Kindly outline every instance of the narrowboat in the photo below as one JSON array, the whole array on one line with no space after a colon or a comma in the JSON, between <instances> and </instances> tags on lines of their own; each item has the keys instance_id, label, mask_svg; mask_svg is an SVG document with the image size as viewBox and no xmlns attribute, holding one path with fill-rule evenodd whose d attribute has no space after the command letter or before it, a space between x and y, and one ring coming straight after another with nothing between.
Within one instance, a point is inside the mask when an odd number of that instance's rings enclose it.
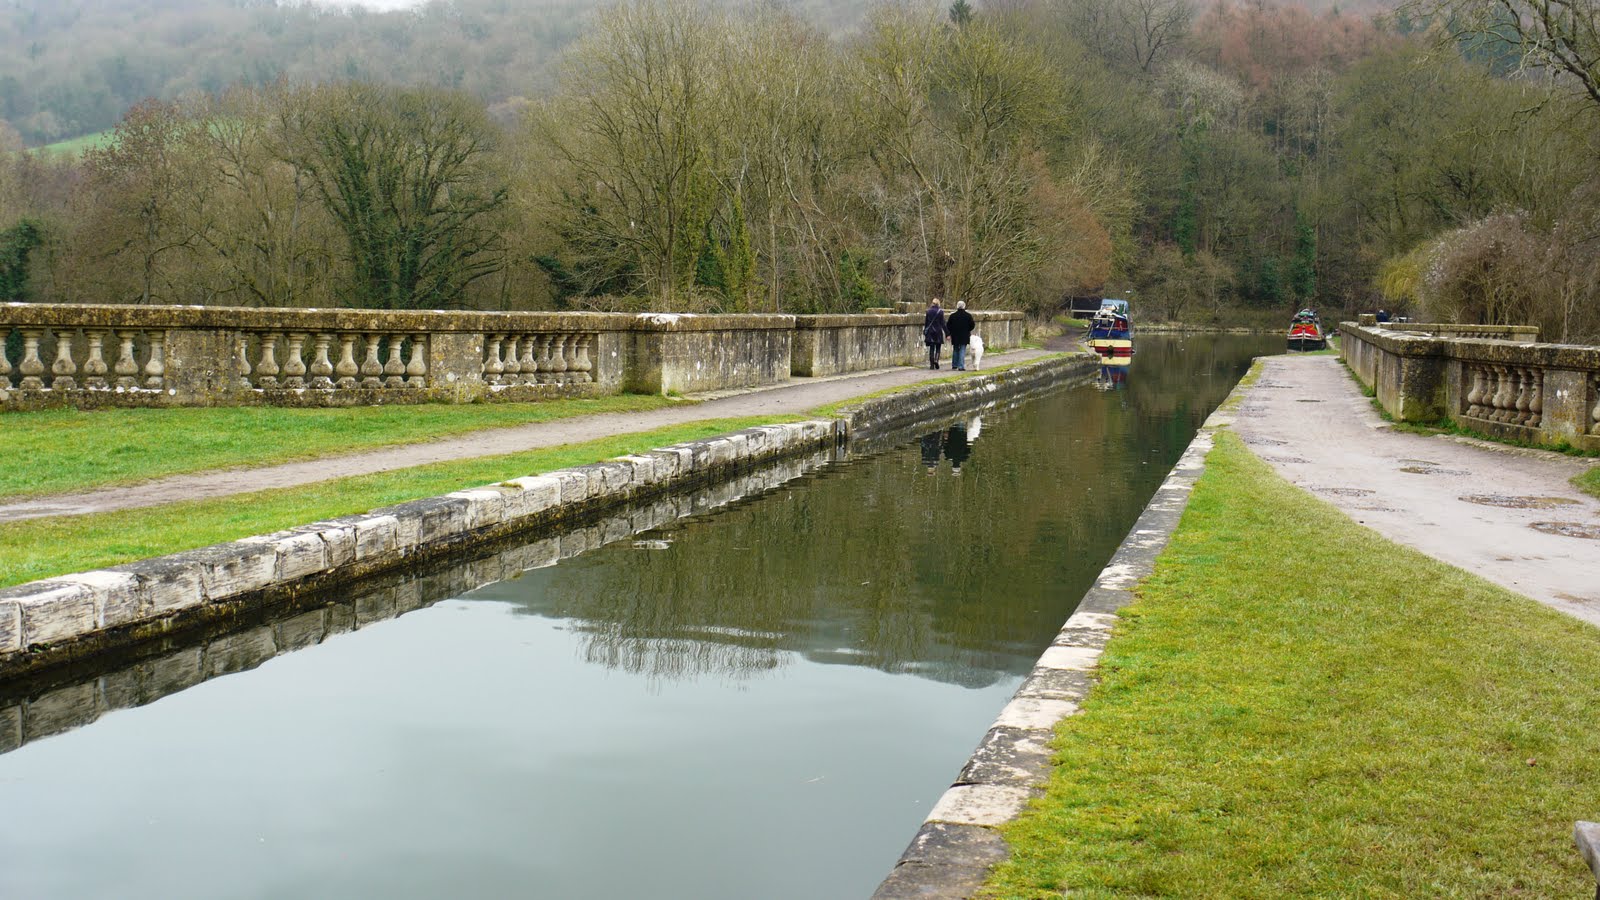
<instances>
[{"instance_id":1,"label":"narrowboat","mask_svg":"<svg viewBox=\"0 0 1600 900\"><path fill-rule=\"evenodd\" d=\"M1131 322L1127 314L1125 302L1120 308L1109 305L1098 311L1090 322L1089 345L1101 358L1104 364L1127 364L1133 354Z\"/></svg>"},{"instance_id":2,"label":"narrowboat","mask_svg":"<svg viewBox=\"0 0 1600 900\"><path fill-rule=\"evenodd\" d=\"M1315 312L1309 309L1303 309L1296 314L1291 324L1288 334L1288 349L1292 351L1305 351L1326 349L1327 343L1326 336L1319 318Z\"/></svg>"}]
</instances>

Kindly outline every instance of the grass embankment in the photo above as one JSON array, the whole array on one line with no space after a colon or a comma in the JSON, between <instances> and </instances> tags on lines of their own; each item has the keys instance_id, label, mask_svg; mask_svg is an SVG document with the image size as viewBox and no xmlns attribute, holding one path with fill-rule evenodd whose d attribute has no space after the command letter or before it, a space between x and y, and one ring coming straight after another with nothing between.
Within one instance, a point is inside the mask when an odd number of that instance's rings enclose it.
<instances>
[{"instance_id":1,"label":"grass embankment","mask_svg":"<svg viewBox=\"0 0 1600 900\"><path fill-rule=\"evenodd\" d=\"M231 408L76 411L68 409L6 414L5 425L7 452L0 460L0 500L90 489L172 475L242 466L260 466L463 435L472 431L609 412L638 412L684 403L657 396L628 394L581 400L559 400L537 403L450 405L438 404L340 409Z\"/></svg>"},{"instance_id":2,"label":"grass embankment","mask_svg":"<svg viewBox=\"0 0 1600 900\"><path fill-rule=\"evenodd\" d=\"M1572 821L1600 814L1600 755L1594 752L1600 709L1600 631L1409 550L1391 544L1275 476L1233 436L1223 433L1173 541L1125 614L1102 662L1102 680L1082 709L1058 728L1057 763L1046 797L1006 831L1013 858L997 870L986 897L1082 897L1585 897L1594 885L1571 843Z\"/></svg>"},{"instance_id":3,"label":"grass embankment","mask_svg":"<svg viewBox=\"0 0 1600 900\"><path fill-rule=\"evenodd\" d=\"M181 502L157 507L87 515L35 519L0 525L0 587L158 556L471 487L635 453L670 444L699 439L760 424L794 421L796 417L767 416L750 418L713 420L521 453L427 465L403 470L343 478L302 487L248 493L210 500Z\"/></svg>"}]
</instances>

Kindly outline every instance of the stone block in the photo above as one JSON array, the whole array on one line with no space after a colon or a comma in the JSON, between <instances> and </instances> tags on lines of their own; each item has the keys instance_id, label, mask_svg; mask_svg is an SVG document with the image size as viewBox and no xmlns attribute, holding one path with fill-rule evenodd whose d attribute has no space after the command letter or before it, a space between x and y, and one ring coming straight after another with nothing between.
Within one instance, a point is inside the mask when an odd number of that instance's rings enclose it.
<instances>
[{"instance_id":1,"label":"stone block","mask_svg":"<svg viewBox=\"0 0 1600 900\"><path fill-rule=\"evenodd\" d=\"M659 483L669 483L681 477L686 461L686 454L672 449L655 449L648 454L654 461L654 466Z\"/></svg>"},{"instance_id":2,"label":"stone block","mask_svg":"<svg viewBox=\"0 0 1600 900\"><path fill-rule=\"evenodd\" d=\"M264 589L275 582L277 569L277 549L270 544L235 541L177 555L197 571L202 588L208 601L218 602Z\"/></svg>"},{"instance_id":3,"label":"stone block","mask_svg":"<svg viewBox=\"0 0 1600 900\"><path fill-rule=\"evenodd\" d=\"M394 554L398 549L398 519L392 515L370 515L358 517L353 523L355 551L355 562L364 562L382 558Z\"/></svg>"},{"instance_id":4,"label":"stone block","mask_svg":"<svg viewBox=\"0 0 1600 900\"><path fill-rule=\"evenodd\" d=\"M316 645L327 636L325 609L316 609L277 622L273 624L275 645L283 652L297 650Z\"/></svg>"},{"instance_id":5,"label":"stone block","mask_svg":"<svg viewBox=\"0 0 1600 900\"><path fill-rule=\"evenodd\" d=\"M733 465L738 459L734 444L729 437L711 439L706 442L707 452L706 466L715 469L726 468Z\"/></svg>"},{"instance_id":6,"label":"stone block","mask_svg":"<svg viewBox=\"0 0 1600 900\"><path fill-rule=\"evenodd\" d=\"M1004 725L992 727L967 762L956 782L963 784L998 784L1025 788L1042 784L1048 776L1051 753L1049 743L1054 733L1049 729L1018 728Z\"/></svg>"},{"instance_id":7,"label":"stone block","mask_svg":"<svg viewBox=\"0 0 1600 900\"><path fill-rule=\"evenodd\" d=\"M207 679L252 669L278 655L273 627L264 625L218 638L203 649L202 674Z\"/></svg>"},{"instance_id":8,"label":"stone block","mask_svg":"<svg viewBox=\"0 0 1600 900\"><path fill-rule=\"evenodd\" d=\"M470 531L471 503L463 498L449 496L416 501L405 506L416 508L419 514L419 547L425 547L448 540Z\"/></svg>"},{"instance_id":9,"label":"stone block","mask_svg":"<svg viewBox=\"0 0 1600 900\"><path fill-rule=\"evenodd\" d=\"M77 728L95 721L101 713L97 683L91 680L59 688L25 703L23 742L30 742Z\"/></svg>"},{"instance_id":10,"label":"stone block","mask_svg":"<svg viewBox=\"0 0 1600 900\"><path fill-rule=\"evenodd\" d=\"M506 495L509 491L494 487L485 487L450 493L448 497L465 501L467 505L467 530L476 530L499 525L505 520Z\"/></svg>"},{"instance_id":11,"label":"stone block","mask_svg":"<svg viewBox=\"0 0 1600 900\"><path fill-rule=\"evenodd\" d=\"M591 465L591 478L598 476L601 480L603 496L611 500L624 498L634 492L634 467L628 463L613 460Z\"/></svg>"},{"instance_id":12,"label":"stone block","mask_svg":"<svg viewBox=\"0 0 1600 900\"><path fill-rule=\"evenodd\" d=\"M206 600L199 569L180 556L151 559L116 567L114 571L131 573L137 577L143 600L142 617L146 618L164 616L178 611L203 605Z\"/></svg>"},{"instance_id":13,"label":"stone block","mask_svg":"<svg viewBox=\"0 0 1600 900\"><path fill-rule=\"evenodd\" d=\"M745 457L753 459L763 456L768 452L769 442L769 435L761 427L755 427L738 432L736 436L741 437L745 442L746 446L744 452Z\"/></svg>"},{"instance_id":14,"label":"stone block","mask_svg":"<svg viewBox=\"0 0 1600 900\"><path fill-rule=\"evenodd\" d=\"M591 498L591 486L587 473L576 469L567 469L552 473L548 476L554 478L560 483L560 503L564 506L584 503Z\"/></svg>"},{"instance_id":15,"label":"stone block","mask_svg":"<svg viewBox=\"0 0 1600 900\"><path fill-rule=\"evenodd\" d=\"M750 451L750 442L747 432L735 432L721 438L729 443L733 462L742 463L748 459Z\"/></svg>"},{"instance_id":16,"label":"stone block","mask_svg":"<svg viewBox=\"0 0 1600 900\"><path fill-rule=\"evenodd\" d=\"M23 742L23 710L20 704L0 706L0 754L8 753L22 746Z\"/></svg>"},{"instance_id":17,"label":"stone block","mask_svg":"<svg viewBox=\"0 0 1600 900\"><path fill-rule=\"evenodd\" d=\"M956 785L945 792L929 814L927 821L961 825L973 825L993 827L1007 823L1018 815L1025 806L1031 794L1029 789L1010 785L975 784L971 785Z\"/></svg>"},{"instance_id":18,"label":"stone block","mask_svg":"<svg viewBox=\"0 0 1600 900\"><path fill-rule=\"evenodd\" d=\"M658 481L655 458L647 455L630 455L617 458L616 462L629 466L632 470L629 480L633 489L637 490L654 486Z\"/></svg>"},{"instance_id":19,"label":"stone block","mask_svg":"<svg viewBox=\"0 0 1600 900\"><path fill-rule=\"evenodd\" d=\"M281 583L292 582L325 571L327 567L327 547L319 533L304 533L289 531L267 536L270 542L276 547L277 555L276 580Z\"/></svg>"},{"instance_id":20,"label":"stone block","mask_svg":"<svg viewBox=\"0 0 1600 900\"><path fill-rule=\"evenodd\" d=\"M505 517L508 522L528 518L541 514L561 503L561 479L547 476L529 476L512 480L506 484L516 488L505 496Z\"/></svg>"},{"instance_id":21,"label":"stone block","mask_svg":"<svg viewBox=\"0 0 1600 900\"><path fill-rule=\"evenodd\" d=\"M18 651L23 648L22 635L23 635L21 610L20 603L14 601L0 601L0 653L6 653Z\"/></svg>"},{"instance_id":22,"label":"stone block","mask_svg":"<svg viewBox=\"0 0 1600 900\"><path fill-rule=\"evenodd\" d=\"M55 580L64 583L81 585L90 590L94 598L96 628L118 627L137 620L141 615L142 603L139 580L132 572L108 570L97 570L64 576Z\"/></svg>"},{"instance_id":23,"label":"stone block","mask_svg":"<svg viewBox=\"0 0 1600 900\"><path fill-rule=\"evenodd\" d=\"M338 569L353 564L356 558L355 523L349 520L329 520L296 527L290 530L296 533L317 535L324 543L324 568L330 570Z\"/></svg>"},{"instance_id":24,"label":"stone block","mask_svg":"<svg viewBox=\"0 0 1600 900\"><path fill-rule=\"evenodd\" d=\"M21 647L26 648L36 644L50 643L77 637L92 631L95 626L96 614L94 593L86 586L55 581L39 581L0 591L0 606L13 601L20 607Z\"/></svg>"}]
</instances>

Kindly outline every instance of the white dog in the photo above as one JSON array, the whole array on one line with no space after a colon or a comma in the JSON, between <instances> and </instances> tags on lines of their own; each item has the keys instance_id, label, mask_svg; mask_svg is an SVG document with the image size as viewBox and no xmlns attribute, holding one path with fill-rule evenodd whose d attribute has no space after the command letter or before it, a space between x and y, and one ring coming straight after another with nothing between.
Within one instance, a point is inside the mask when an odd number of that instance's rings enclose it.
<instances>
[{"instance_id":1,"label":"white dog","mask_svg":"<svg viewBox=\"0 0 1600 900\"><path fill-rule=\"evenodd\" d=\"M984 350L984 344L982 339L978 334L973 334L970 339L970 344L968 353L970 358L968 364L971 369L980 369Z\"/></svg>"}]
</instances>

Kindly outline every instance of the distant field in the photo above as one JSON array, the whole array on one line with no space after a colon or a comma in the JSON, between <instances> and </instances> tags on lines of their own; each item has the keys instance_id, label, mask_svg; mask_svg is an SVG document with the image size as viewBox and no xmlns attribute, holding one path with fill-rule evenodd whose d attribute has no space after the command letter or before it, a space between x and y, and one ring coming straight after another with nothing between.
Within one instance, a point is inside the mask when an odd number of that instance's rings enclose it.
<instances>
[{"instance_id":1,"label":"distant field","mask_svg":"<svg viewBox=\"0 0 1600 900\"><path fill-rule=\"evenodd\" d=\"M112 139L114 134L113 130L106 130L42 146L36 149L41 152L77 156L86 150L104 148Z\"/></svg>"}]
</instances>

